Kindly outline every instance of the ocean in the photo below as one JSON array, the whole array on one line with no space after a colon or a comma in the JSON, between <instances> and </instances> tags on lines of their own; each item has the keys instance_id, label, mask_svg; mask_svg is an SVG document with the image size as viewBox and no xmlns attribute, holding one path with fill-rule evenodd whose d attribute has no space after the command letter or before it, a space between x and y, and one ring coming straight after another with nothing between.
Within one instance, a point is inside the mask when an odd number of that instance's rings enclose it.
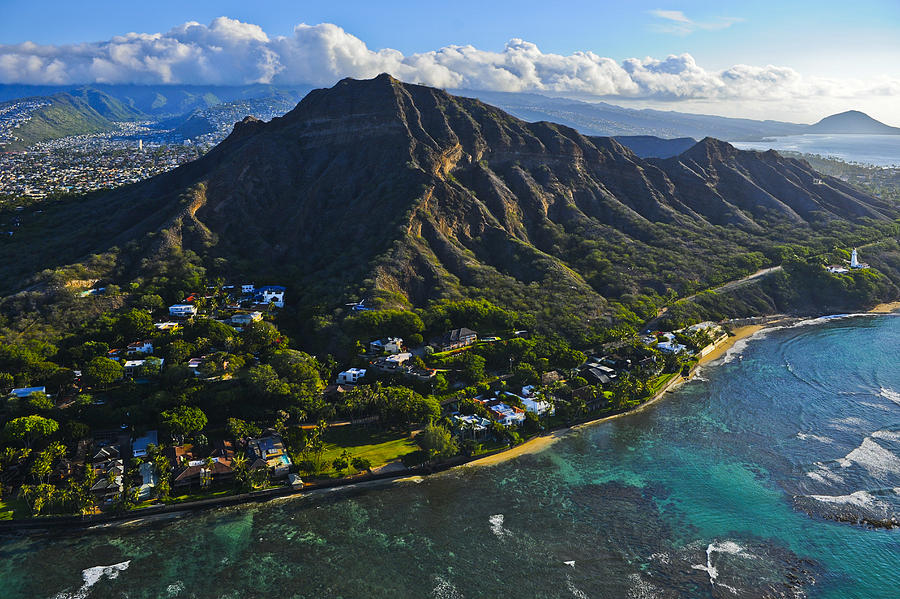
<instances>
[{"instance_id":1,"label":"ocean","mask_svg":"<svg viewBox=\"0 0 900 599\"><path fill-rule=\"evenodd\" d=\"M649 598L760 597L897 598L900 579L900 532L855 523L900 517L900 315L857 315L768 330L737 343L722 359L701 369L697 377L646 410L575 432L543 451L489 467L469 467L425 478L199 513L150 524L0 540L0 596L8 599L322 597L463 598L486 597Z\"/></svg>"},{"instance_id":2,"label":"ocean","mask_svg":"<svg viewBox=\"0 0 900 599\"><path fill-rule=\"evenodd\" d=\"M806 134L771 138L763 141L745 142L729 142L740 149L765 151L771 149L778 151L790 151L836 158L846 162L855 162L883 167L900 166L900 135L847 135Z\"/></svg>"}]
</instances>

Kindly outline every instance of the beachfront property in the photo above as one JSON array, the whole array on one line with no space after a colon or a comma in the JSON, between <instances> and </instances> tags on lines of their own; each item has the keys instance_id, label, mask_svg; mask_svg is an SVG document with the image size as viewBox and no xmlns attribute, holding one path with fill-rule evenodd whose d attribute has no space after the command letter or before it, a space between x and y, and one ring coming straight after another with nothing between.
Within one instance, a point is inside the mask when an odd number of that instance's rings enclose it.
<instances>
[{"instance_id":1,"label":"beachfront property","mask_svg":"<svg viewBox=\"0 0 900 599\"><path fill-rule=\"evenodd\" d=\"M272 470L276 476L287 476L291 465L291 461L285 449L281 437L273 432L269 432L266 436L258 438L252 438L247 441L247 455L251 465L249 469L267 468Z\"/></svg>"},{"instance_id":2,"label":"beachfront property","mask_svg":"<svg viewBox=\"0 0 900 599\"><path fill-rule=\"evenodd\" d=\"M451 418L452 422L462 438L470 438L478 440L482 440L486 435L491 423L489 419L480 417L476 415L468 415L454 414Z\"/></svg>"}]
</instances>

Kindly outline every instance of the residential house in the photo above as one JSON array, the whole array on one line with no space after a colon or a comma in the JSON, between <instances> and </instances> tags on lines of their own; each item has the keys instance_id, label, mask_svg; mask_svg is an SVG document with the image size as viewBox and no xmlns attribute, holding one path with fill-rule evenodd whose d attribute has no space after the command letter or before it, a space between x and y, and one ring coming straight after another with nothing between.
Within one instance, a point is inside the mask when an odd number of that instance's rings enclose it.
<instances>
[{"instance_id":1,"label":"residential house","mask_svg":"<svg viewBox=\"0 0 900 599\"><path fill-rule=\"evenodd\" d=\"M141 359L137 360L128 360L123 363L123 378L131 378L142 375L144 367L151 360L147 359ZM162 367L164 361L161 357L153 359L158 362L159 366Z\"/></svg>"},{"instance_id":2,"label":"residential house","mask_svg":"<svg viewBox=\"0 0 900 599\"><path fill-rule=\"evenodd\" d=\"M612 380L609 375L597 365L588 365L580 370L581 376L591 384L598 385L596 384L603 385L609 384Z\"/></svg>"},{"instance_id":3,"label":"residential house","mask_svg":"<svg viewBox=\"0 0 900 599\"><path fill-rule=\"evenodd\" d=\"M164 322L154 323L155 328L160 331L173 331L179 328L181 325L180 323L172 321Z\"/></svg>"},{"instance_id":4,"label":"residential house","mask_svg":"<svg viewBox=\"0 0 900 599\"><path fill-rule=\"evenodd\" d=\"M384 357L377 360L373 365L376 368L384 372L392 373L401 371L405 363L412 358L412 354L407 352L404 352Z\"/></svg>"},{"instance_id":5,"label":"residential house","mask_svg":"<svg viewBox=\"0 0 900 599\"><path fill-rule=\"evenodd\" d=\"M189 304L176 304L169 307L169 313L171 316L182 317L191 317L197 314L197 307L193 305Z\"/></svg>"},{"instance_id":6,"label":"residential house","mask_svg":"<svg viewBox=\"0 0 900 599\"><path fill-rule=\"evenodd\" d=\"M487 409L494 420L505 426L521 424L525 419L525 413L522 409L508 405L499 399L483 400L475 398L475 401L483 404Z\"/></svg>"},{"instance_id":7,"label":"residential house","mask_svg":"<svg viewBox=\"0 0 900 599\"><path fill-rule=\"evenodd\" d=\"M485 437L490 426L490 420L474 415L466 415L454 414L451 419L454 425L458 428L460 437L464 438L470 438L474 440L481 440Z\"/></svg>"},{"instance_id":8,"label":"residential house","mask_svg":"<svg viewBox=\"0 0 900 599\"><path fill-rule=\"evenodd\" d=\"M23 399L27 398L34 393L46 393L46 387L42 386L36 386L32 387L14 388L11 390L10 394L18 398Z\"/></svg>"},{"instance_id":9,"label":"residential house","mask_svg":"<svg viewBox=\"0 0 900 599\"><path fill-rule=\"evenodd\" d=\"M267 431L268 435L248 440L248 457L251 464L251 470L260 467L265 467L273 470L276 476L287 476L291 465L291 461L284 447L281 437L272 431Z\"/></svg>"},{"instance_id":10,"label":"residential house","mask_svg":"<svg viewBox=\"0 0 900 599\"><path fill-rule=\"evenodd\" d=\"M477 340L477 333L467 328L460 328L449 331L442 337L434 342L435 349L438 351L447 351L464 347L474 344Z\"/></svg>"},{"instance_id":11,"label":"residential house","mask_svg":"<svg viewBox=\"0 0 900 599\"><path fill-rule=\"evenodd\" d=\"M372 354L379 355L384 353L393 354L397 354L402 351L403 339L398 337L388 337L370 342L369 349Z\"/></svg>"},{"instance_id":12,"label":"residential house","mask_svg":"<svg viewBox=\"0 0 900 599\"><path fill-rule=\"evenodd\" d=\"M265 305L273 304L279 308L284 308L284 296L286 288L282 286L264 286L257 289L254 301L255 303Z\"/></svg>"},{"instance_id":13,"label":"residential house","mask_svg":"<svg viewBox=\"0 0 900 599\"><path fill-rule=\"evenodd\" d=\"M241 287L241 291L243 295L250 295L254 294L255 290L255 285L253 284L242 284Z\"/></svg>"},{"instance_id":14,"label":"residential house","mask_svg":"<svg viewBox=\"0 0 900 599\"><path fill-rule=\"evenodd\" d=\"M123 491L124 462L121 458L119 448L114 446L102 447L96 454L92 462L92 467L96 476L96 481L90 491L101 501L110 500Z\"/></svg>"},{"instance_id":15,"label":"residential house","mask_svg":"<svg viewBox=\"0 0 900 599\"><path fill-rule=\"evenodd\" d=\"M230 319L232 325L239 326L245 326L253 322L262 320L263 316L263 313L258 311L252 311L254 312L235 314Z\"/></svg>"},{"instance_id":16,"label":"residential house","mask_svg":"<svg viewBox=\"0 0 900 599\"><path fill-rule=\"evenodd\" d=\"M132 452L134 457L139 458L143 458L147 456L147 450L150 444L158 446L158 434L156 430L150 430L144 435L135 439L132 444Z\"/></svg>"},{"instance_id":17,"label":"residential house","mask_svg":"<svg viewBox=\"0 0 900 599\"><path fill-rule=\"evenodd\" d=\"M688 351L688 347L675 341L675 335L672 333L661 333L662 340L657 343L656 348L661 351L676 354Z\"/></svg>"},{"instance_id":18,"label":"residential house","mask_svg":"<svg viewBox=\"0 0 900 599\"><path fill-rule=\"evenodd\" d=\"M366 369L351 368L338 374L337 381L337 385L346 384L355 384L366 376Z\"/></svg>"},{"instance_id":19,"label":"residential house","mask_svg":"<svg viewBox=\"0 0 900 599\"><path fill-rule=\"evenodd\" d=\"M526 411L531 412L539 416L546 414L552 415L554 411L553 405L546 401L542 401L530 398L521 398L521 399Z\"/></svg>"},{"instance_id":20,"label":"residential house","mask_svg":"<svg viewBox=\"0 0 900 599\"><path fill-rule=\"evenodd\" d=\"M140 500L144 501L150 498L154 488L158 482L158 477L155 471L153 464L149 462L144 462L139 466L139 471L142 481L142 483L138 491L138 496Z\"/></svg>"},{"instance_id":21,"label":"residential house","mask_svg":"<svg viewBox=\"0 0 900 599\"><path fill-rule=\"evenodd\" d=\"M155 351L151 340L145 340L131 343L127 345L126 350L129 353L134 353L151 354Z\"/></svg>"}]
</instances>

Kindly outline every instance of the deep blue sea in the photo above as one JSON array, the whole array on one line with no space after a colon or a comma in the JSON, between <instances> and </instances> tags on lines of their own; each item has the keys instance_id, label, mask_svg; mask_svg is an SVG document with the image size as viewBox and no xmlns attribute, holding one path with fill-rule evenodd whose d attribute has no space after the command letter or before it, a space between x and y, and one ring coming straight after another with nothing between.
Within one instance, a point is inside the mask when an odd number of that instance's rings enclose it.
<instances>
[{"instance_id":1,"label":"deep blue sea","mask_svg":"<svg viewBox=\"0 0 900 599\"><path fill-rule=\"evenodd\" d=\"M740 341L719 363L705 367L697 378L644 411L573 433L544 451L491 467L466 468L428 478L207 512L149 525L42 537L0 539L0 596L8 599L61 598L428 597L444 598L505 597L678 598L730 597L895 598L900 596L900 532L834 520L900 516L900 316L866 316L807 322Z\"/></svg>"},{"instance_id":2,"label":"deep blue sea","mask_svg":"<svg viewBox=\"0 0 900 599\"><path fill-rule=\"evenodd\" d=\"M841 135L809 134L770 138L764 141L752 142L729 142L739 149L791 151L837 158L846 162L856 162L879 166L900 166L900 135Z\"/></svg>"}]
</instances>

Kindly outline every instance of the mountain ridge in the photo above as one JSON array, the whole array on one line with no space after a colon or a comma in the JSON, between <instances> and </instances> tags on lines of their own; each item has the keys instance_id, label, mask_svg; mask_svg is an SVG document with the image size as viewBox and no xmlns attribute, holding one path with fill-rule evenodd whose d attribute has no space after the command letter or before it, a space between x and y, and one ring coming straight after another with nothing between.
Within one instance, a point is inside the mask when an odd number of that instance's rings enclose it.
<instances>
[{"instance_id":1,"label":"mountain ridge","mask_svg":"<svg viewBox=\"0 0 900 599\"><path fill-rule=\"evenodd\" d=\"M612 138L590 138L569 127L544 122L526 123L482 102L383 76L370 80L344 79L332 88L310 92L291 112L267 122L245 118L223 142L197 161L147 181L92 198L78 206L87 216L60 218L59 225L71 228L82 222L90 231L65 247L82 255L122 248L119 272L149 278L145 266L157 256L192 252L224 276L244 276L286 282L302 305L337 305L349 299L380 298L392 305L420 305L436 299L478 297L557 320L563 315L546 312L554 297L586 320L611 318L616 303L635 294L681 292L756 268L771 245L798 241L832 225L867 226L900 217L895 206L814 171L807 163L770 152L745 152L708 137L677 157L644 160ZM67 254L49 219L43 220L43 244L22 249L17 261L38 271Z\"/></svg>"}]
</instances>

